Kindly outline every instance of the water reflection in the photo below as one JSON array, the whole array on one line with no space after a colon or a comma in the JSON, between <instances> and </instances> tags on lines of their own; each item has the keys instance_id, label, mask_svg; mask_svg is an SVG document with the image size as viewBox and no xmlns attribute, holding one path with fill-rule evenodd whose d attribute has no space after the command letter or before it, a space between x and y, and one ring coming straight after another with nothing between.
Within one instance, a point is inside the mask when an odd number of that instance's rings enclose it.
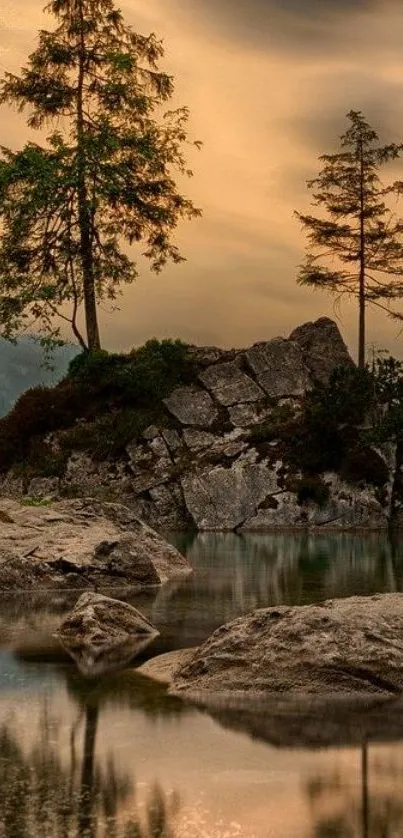
<instances>
[{"instance_id":1,"label":"water reflection","mask_svg":"<svg viewBox=\"0 0 403 838\"><path fill-rule=\"evenodd\" d=\"M382 703L366 715L358 709L347 717L333 710L321 717L315 705L287 714L284 707L245 708L242 713L225 705L207 714L166 694L165 688L140 676L132 667L86 681L64 655L52 633L78 597L52 594L4 598L0 603L0 646L11 651L0 655L0 838L166 838L269 838L400 838L403 833L403 747L402 738L403 716L398 700L390 700L386 713ZM403 543L389 541L386 534L356 535L325 533L321 534L235 535L200 534L181 544L181 535L174 538L196 569L194 575L168 584L156 592L141 592L129 598L159 629L162 635L145 655L198 644L219 624L252 609L278 603L303 603L334 597L403 589Z\"/></svg>"},{"instance_id":2,"label":"water reflection","mask_svg":"<svg viewBox=\"0 0 403 838\"><path fill-rule=\"evenodd\" d=\"M403 541L401 537L392 542L386 533L374 533L363 536L344 533L302 534L250 534L246 535L205 533L192 536L170 535L171 540L185 552L195 571L191 576L170 582L157 591L140 591L127 598L124 591L119 594L141 610L162 633L146 652L143 658L182 647L198 645L220 624L253 609L272 604L300 604L334 597L403 590ZM60 644L52 636L67 610L73 606L78 594L67 595L47 594L2 597L0 604L0 645L19 650L27 658L47 660L64 660Z\"/></svg>"},{"instance_id":3,"label":"water reflection","mask_svg":"<svg viewBox=\"0 0 403 838\"><path fill-rule=\"evenodd\" d=\"M0 835L4 838L36 838L40 835L51 838L110 838L172 838L171 822L179 810L179 795L175 792L166 793L157 782L150 789L142 811L136 805L136 788L132 773L119 768L110 754L103 763L96 757L99 720L105 704L117 698L121 703L125 695L130 699L127 684L114 684L84 681L75 671L65 671L68 694L77 707L76 716L69 729L69 749L62 748L58 735L60 723L51 713L45 695L34 741L28 748L23 748L17 726L9 722L0 726ZM147 702L151 684L145 679L135 676L130 688L136 704L146 706L148 714L153 717L182 712L184 706L177 700ZM119 813L129 804L130 814L122 818ZM157 685L154 692L162 693Z\"/></svg>"},{"instance_id":4,"label":"water reflection","mask_svg":"<svg viewBox=\"0 0 403 838\"><path fill-rule=\"evenodd\" d=\"M309 777L305 787L313 820L312 838L396 838L403 834L403 803L400 792L400 787L403 776L403 767L383 754L371 758L372 752L369 743L364 742L357 760L358 783L354 786L351 781L351 771L330 771Z\"/></svg>"}]
</instances>

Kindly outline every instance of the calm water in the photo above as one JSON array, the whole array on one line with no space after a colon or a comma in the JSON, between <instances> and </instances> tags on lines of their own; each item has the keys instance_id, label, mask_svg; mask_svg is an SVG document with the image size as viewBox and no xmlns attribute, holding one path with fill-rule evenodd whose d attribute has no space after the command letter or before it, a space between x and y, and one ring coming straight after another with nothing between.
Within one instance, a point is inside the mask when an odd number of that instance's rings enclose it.
<instances>
[{"instance_id":1,"label":"calm water","mask_svg":"<svg viewBox=\"0 0 403 838\"><path fill-rule=\"evenodd\" d=\"M135 673L134 667L91 681L82 679L51 636L71 602L49 594L35 597L17 596L0 601L0 838L68 838L81 835L90 838L330 838L395 838L403 836L403 743L389 738L360 743L360 735L340 729L339 739L323 748L309 720L278 724L267 713L262 725L248 715L222 710L213 715L166 695L164 688ZM385 536L207 535L176 537L176 544L186 553L195 570L193 576L130 600L158 626L162 635L146 655L197 644L222 622L257 607L281 603L305 603L325 598L403 589L403 541L391 544Z\"/></svg>"}]
</instances>

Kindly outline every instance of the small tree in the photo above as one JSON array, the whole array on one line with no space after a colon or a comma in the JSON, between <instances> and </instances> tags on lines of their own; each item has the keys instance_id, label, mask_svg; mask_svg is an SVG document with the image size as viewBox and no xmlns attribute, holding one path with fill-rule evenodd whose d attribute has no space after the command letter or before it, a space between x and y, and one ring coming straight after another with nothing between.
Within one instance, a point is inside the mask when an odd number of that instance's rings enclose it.
<instances>
[{"instance_id":1,"label":"small tree","mask_svg":"<svg viewBox=\"0 0 403 838\"><path fill-rule=\"evenodd\" d=\"M357 297L359 312L358 347L358 362L360 367L365 366L365 326L366 304L372 303L387 311L390 315L401 318L398 312L391 312L390 303L403 294L402 274L403 270L402 221L395 218L385 202L386 195L399 192L399 185L383 186L378 175L380 166L398 157L402 146L394 144L379 146L377 133L367 123L361 112L351 111L346 115L350 125L341 138L341 152L323 155L319 158L323 165L318 177L308 182L308 188L313 190L314 205L324 207L325 218L295 213L307 232L308 244L306 261L300 268L298 283L324 289L339 296L346 294Z\"/></svg>"},{"instance_id":2,"label":"small tree","mask_svg":"<svg viewBox=\"0 0 403 838\"><path fill-rule=\"evenodd\" d=\"M200 216L200 211L178 191L172 172L190 176L182 150L187 141L187 108L163 112L163 105L173 95L173 79L157 69L164 50L154 35L143 37L124 24L121 12L114 7L113 0L54 0L45 8L57 19L54 31L40 31L38 46L20 77L7 73L1 85L1 103L16 103L19 109L29 108L28 126L39 129L50 122L54 127L45 147L30 143L17 153L3 147L0 163L0 215L2 234L0 253L0 330L7 338L30 326L53 339L59 335L55 314L69 321L81 346L92 351L100 348L97 305L103 298L116 299L120 284L134 281L137 268L122 247L122 243L144 242L144 254L158 272L169 259L179 263L183 258L171 238L179 219ZM76 314L84 304L86 337L79 332ZM66 306L71 306L71 315L66 314Z\"/></svg>"}]
</instances>

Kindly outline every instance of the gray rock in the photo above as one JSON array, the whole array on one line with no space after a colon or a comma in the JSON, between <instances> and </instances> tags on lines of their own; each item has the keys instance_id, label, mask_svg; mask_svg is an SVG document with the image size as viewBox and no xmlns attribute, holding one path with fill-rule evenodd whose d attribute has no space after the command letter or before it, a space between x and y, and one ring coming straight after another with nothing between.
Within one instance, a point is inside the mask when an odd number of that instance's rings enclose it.
<instances>
[{"instance_id":1,"label":"gray rock","mask_svg":"<svg viewBox=\"0 0 403 838\"><path fill-rule=\"evenodd\" d=\"M218 467L193 475L185 476L182 480L182 485L186 506L197 527L202 530L233 530L255 513L260 503L277 488L277 475L263 464L249 465L234 463L231 468Z\"/></svg>"},{"instance_id":2,"label":"gray rock","mask_svg":"<svg viewBox=\"0 0 403 838\"><path fill-rule=\"evenodd\" d=\"M217 417L217 411L209 394L200 388L194 387L180 387L173 391L167 399L164 399L164 403L170 412L184 425L198 426L202 428L211 426Z\"/></svg>"},{"instance_id":3,"label":"gray rock","mask_svg":"<svg viewBox=\"0 0 403 838\"><path fill-rule=\"evenodd\" d=\"M240 369L237 362L228 362L226 363L216 364L207 368L199 377L206 388L212 392L214 396L222 405L227 406L233 405L238 403L253 402L260 400L264 397L264 393L258 385L247 375Z\"/></svg>"},{"instance_id":4,"label":"gray rock","mask_svg":"<svg viewBox=\"0 0 403 838\"><path fill-rule=\"evenodd\" d=\"M261 609L227 624L216 630L174 677L173 686L175 693L194 694L248 691L257 694L317 696L388 695L396 696L403 693L403 594L387 594L368 597L354 597L329 601L321 604L291 607L283 606Z\"/></svg>"},{"instance_id":5,"label":"gray rock","mask_svg":"<svg viewBox=\"0 0 403 838\"><path fill-rule=\"evenodd\" d=\"M260 424L269 418L272 409L266 405L247 403L243 404L235 404L229 408L229 417L231 422L234 427L243 428L253 427L255 425Z\"/></svg>"},{"instance_id":6,"label":"gray rock","mask_svg":"<svg viewBox=\"0 0 403 838\"><path fill-rule=\"evenodd\" d=\"M0 533L0 590L21 589L113 589L160 584L168 579L190 571L189 565L181 554L153 530L137 518L131 510L121 505L90 500L61 501L48 506L27 506L11 499L1 499L0 506L2 520L8 517L10 521L2 525Z\"/></svg>"},{"instance_id":7,"label":"gray rock","mask_svg":"<svg viewBox=\"0 0 403 838\"><path fill-rule=\"evenodd\" d=\"M383 507L375 495L375 488L370 486L363 488L345 483L335 474L327 473L323 476L330 489L330 500L321 507L311 501L300 505L295 493L285 491L273 494L273 506L259 509L257 513L243 523L241 529L248 532L277 530L287 528L346 530L377 530L386 529L388 525L388 508Z\"/></svg>"},{"instance_id":8,"label":"gray rock","mask_svg":"<svg viewBox=\"0 0 403 838\"><path fill-rule=\"evenodd\" d=\"M336 323L328 317L321 317L317 321L305 323L293 331L290 336L290 340L296 342L302 349L304 361L312 376L313 380L323 383L327 383L331 374L336 367L353 363Z\"/></svg>"},{"instance_id":9,"label":"gray rock","mask_svg":"<svg viewBox=\"0 0 403 838\"><path fill-rule=\"evenodd\" d=\"M297 343L281 338L276 338L268 342L256 344L246 352L246 358L260 385L271 398L279 398L289 396L304 396L309 383L309 374L304 362L301 348Z\"/></svg>"},{"instance_id":10,"label":"gray rock","mask_svg":"<svg viewBox=\"0 0 403 838\"><path fill-rule=\"evenodd\" d=\"M186 428L183 433L183 438L188 448L189 448L193 451L200 451L212 447L220 438L210 432L202 431L192 428Z\"/></svg>"},{"instance_id":11,"label":"gray rock","mask_svg":"<svg viewBox=\"0 0 403 838\"><path fill-rule=\"evenodd\" d=\"M60 481L58 477L36 477L31 480L28 486L27 494L32 498L42 499L50 497L57 497L59 493Z\"/></svg>"},{"instance_id":12,"label":"gray rock","mask_svg":"<svg viewBox=\"0 0 403 838\"><path fill-rule=\"evenodd\" d=\"M165 441L172 456L178 453L182 446L182 442L181 438L179 434L176 430L170 428L161 430L161 435Z\"/></svg>"},{"instance_id":13,"label":"gray rock","mask_svg":"<svg viewBox=\"0 0 403 838\"><path fill-rule=\"evenodd\" d=\"M159 634L156 628L136 609L130 604L95 593L90 592L82 595L77 602L73 610L62 622L56 633L62 645L75 661L81 673L87 676L99 675L131 660L148 646Z\"/></svg>"}]
</instances>

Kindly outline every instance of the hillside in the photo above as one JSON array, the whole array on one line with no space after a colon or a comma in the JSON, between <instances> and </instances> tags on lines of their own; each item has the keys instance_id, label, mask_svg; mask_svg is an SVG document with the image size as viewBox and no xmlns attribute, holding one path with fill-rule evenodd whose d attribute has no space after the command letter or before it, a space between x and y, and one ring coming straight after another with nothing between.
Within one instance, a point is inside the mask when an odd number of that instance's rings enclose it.
<instances>
[{"instance_id":1,"label":"hillside","mask_svg":"<svg viewBox=\"0 0 403 838\"><path fill-rule=\"evenodd\" d=\"M178 341L152 341L128 355L77 356L68 375L54 388L36 388L24 394L9 415L0 421L0 468L2 492L31 495L93 496L122 500L156 528L196 527L201 530L269 530L277 528L383 528L400 515L400 447L396 448L396 431L389 430L396 418L396 398L389 395L391 378L378 405L372 372L355 368L335 323L326 317L296 328L288 338L275 338L241 350L188 346ZM403 375L396 379L403 392Z\"/></svg>"}]
</instances>

